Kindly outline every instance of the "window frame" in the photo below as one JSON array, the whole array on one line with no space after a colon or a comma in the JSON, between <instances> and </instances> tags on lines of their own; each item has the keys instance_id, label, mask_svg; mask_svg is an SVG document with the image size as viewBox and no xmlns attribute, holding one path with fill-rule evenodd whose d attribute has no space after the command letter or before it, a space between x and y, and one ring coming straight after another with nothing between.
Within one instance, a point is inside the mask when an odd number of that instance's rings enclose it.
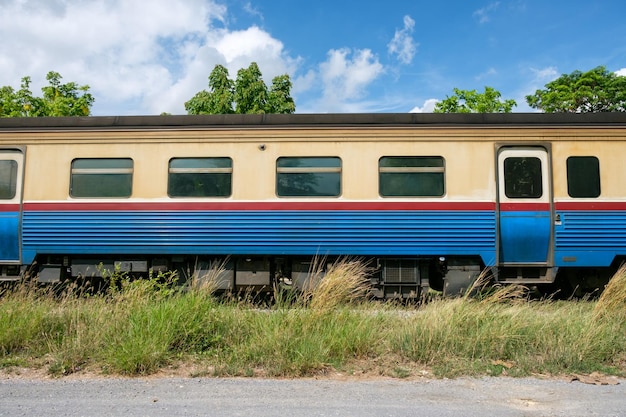
<instances>
[{"instance_id":1,"label":"window frame","mask_svg":"<svg viewBox=\"0 0 626 417\"><path fill-rule=\"evenodd\" d=\"M443 198L446 194L446 161L444 157L440 155L408 155L410 156L387 155L379 158L378 163L378 193L380 197L385 198ZM386 177L391 174L414 175L417 177L421 174L441 174L441 192L436 193L416 192L411 193L407 192L403 193L397 192L393 193L383 189L386 185L387 180L383 180L383 175ZM423 161L432 160L438 160L442 165L428 165L422 164L394 166L383 166L384 160L404 160Z\"/></svg>"},{"instance_id":2,"label":"window frame","mask_svg":"<svg viewBox=\"0 0 626 417\"><path fill-rule=\"evenodd\" d=\"M168 170L167 193L168 197L177 199L178 198L228 198L232 196L233 190L233 161L231 157L223 156L204 156L200 157L172 157L168 162ZM225 194L189 195L176 194L172 193L172 175L184 175L187 174L204 174L208 175L217 174L229 174L228 181L228 193ZM172 167L172 161L186 160L189 161L195 160L214 161L228 161L228 167L176 167Z\"/></svg>"},{"instance_id":3,"label":"window frame","mask_svg":"<svg viewBox=\"0 0 626 417\"><path fill-rule=\"evenodd\" d=\"M277 197L282 198L337 198L341 196L343 189L343 162L341 158L337 156L281 156L276 159L276 170L275 193ZM288 194L281 191L281 179L293 174L294 175L319 174L337 174L337 192L329 193L294 193ZM280 166L280 162L287 160L309 160L311 161L318 160L337 161L336 166L320 164L312 166Z\"/></svg>"},{"instance_id":4,"label":"window frame","mask_svg":"<svg viewBox=\"0 0 626 417\"><path fill-rule=\"evenodd\" d=\"M100 199L131 198L133 191L134 169L134 159L127 157L81 157L72 159L70 167L70 175L69 194L71 198L96 198ZM121 193L113 195L109 195L94 193L84 193L82 189L87 189L94 190L98 187L89 187L84 185L80 185L80 189L81 193L77 194L76 191L78 179L77 176L84 176L88 176L84 179L87 180L89 175L110 175L129 176L125 188L128 192ZM96 161L100 162L107 161L118 161L123 166L122 162L129 163L130 166L108 167L75 167L76 163L82 163L89 161ZM91 183L92 186L98 183ZM108 185L112 185L110 182Z\"/></svg>"}]
</instances>

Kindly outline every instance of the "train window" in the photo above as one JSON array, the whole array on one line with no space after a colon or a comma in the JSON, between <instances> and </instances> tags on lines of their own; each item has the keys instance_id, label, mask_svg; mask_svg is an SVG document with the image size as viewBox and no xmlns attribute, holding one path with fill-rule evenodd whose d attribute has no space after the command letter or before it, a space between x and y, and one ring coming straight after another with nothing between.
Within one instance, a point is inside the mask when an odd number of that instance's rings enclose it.
<instances>
[{"instance_id":1,"label":"train window","mask_svg":"<svg viewBox=\"0 0 626 417\"><path fill-rule=\"evenodd\" d=\"M232 159L227 157L208 157L204 158L172 158L169 163L168 188L168 195L171 197L229 197L232 192Z\"/></svg>"},{"instance_id":2,"label":"train window","mask_svg":"<svg viewBox=\"0 0 626 417\"><path fill-rule=\"evenodd\" d=\"M277 167L276 192L279 197L335 197L340 195L341 191L341 159L337 157L280 157L277 161Z\"/></svg>"},{"instance_id":3,"label":"train window","mask_svg":"<svg viewBox=\"0 0 626 417\"><path fill-rule=\"evenodd\" d=\"M444 159L438 156L422 157L406 157L382 157L379 161L379 195L383 197L439 197L444 195L445 189L445 178Z\"/></svg>"},{"instance_id":4,"label":"train window","mask_svg":"<svg viewBox=\"0 0 626 417\"><path fill-rule=\"evenodd\" d=\"M111 198L118 197L130 197L132 192L133 160L129 158L83 158L73 160L71 165L70 196L77 197Z\"/></svg>"},{"instance_id":5,"label":"train window","mask_svg":"<svg viewBox=\"0 0 626 417\"><path fill-rule=\"evenodd\" d=\"M511 198L539 198L543 195L542 183L541 160L536 157L509 157L504 160L504 170L505 192L506 197Z\"/></svg>"},{"instance_id":6,"label":"train window","mask_svg":"<svg viewBox=\"0 0 626 417\"><path fill-rule=\"evenodd\" d=\"M17 173L17 162L13 160L0 160L0 199L9 200L13 199L16 195Z\"/></svg>"},{"instance_id":7,"label":"train window","mask_svg":"<svg viewBox=\"0 0 626 417\"><path fill-rule=\"evenodd\" d=\"M567 179L568 193L570 197L579 198L595 198L600 196L600 182L599 163L598 158L591 156L577 156L567 158Z\"/></svg>"}]
</instances>

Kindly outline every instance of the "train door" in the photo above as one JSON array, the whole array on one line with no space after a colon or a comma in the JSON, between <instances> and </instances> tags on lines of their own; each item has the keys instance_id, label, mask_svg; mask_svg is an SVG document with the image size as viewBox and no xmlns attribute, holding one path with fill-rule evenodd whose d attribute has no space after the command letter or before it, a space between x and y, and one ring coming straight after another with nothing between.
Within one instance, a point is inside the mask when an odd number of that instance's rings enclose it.
<instances>
[{"instance_id":1,"label":"train door","mask_svg":"<svg viewBox=\"0 0 626 417\"><path fill-rule=\"evenodd\" d=\"M511 146L498 148L497 157L498 187L497 207L498 219L498 265L503 267L512 266L549 266L552 262L553 215L551 169L548 149L543 147Z\"/></svg>"},{"instance_id":2,"label":"train door","mask_svg":"<svg viewBox=\"0 0 626 417\"><path fill-rule=\"evenodd\" d=\"M20 251L20 235L21 219L22 187L24 156L22 152L17 150L12 150L0 149L0 264L17 264L21 262Z\"/></svg>"}]
</instances>

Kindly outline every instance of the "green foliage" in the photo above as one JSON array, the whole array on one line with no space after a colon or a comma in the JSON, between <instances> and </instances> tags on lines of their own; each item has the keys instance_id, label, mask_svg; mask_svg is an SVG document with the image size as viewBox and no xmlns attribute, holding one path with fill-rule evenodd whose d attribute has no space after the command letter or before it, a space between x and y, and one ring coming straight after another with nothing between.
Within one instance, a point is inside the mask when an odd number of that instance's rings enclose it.
<instances>
[{"instance_id":1,"label":"green foliage","mask_svg":"<svg viewBox=\"0 0 626 417\"><path fill-rule=\"evenodd\" d=\"M288 75L284 74L273 78L271 87L269 92L268 105L268 109L267 113L286 114L290 114L295 112L295 103L293 99L290 95L292 84Z\"/></svg>"},{"instance_id":2,"label":"green foliage","mask_svg":"<svg viewBox=\"0 0 626 417\"><path fill-rule=\"evenodd\" d=\"M253 62L247 69L239 69L235 85L235 90L236 112L240 114L261 114L265 113L268 105L268 92L267 87L263 81L261 72L257 64Z\"/></svg>"},{"instance_id":3,"label":"green foliage","mask_svg":"<svg viewBox=\"0 0 626 417\"><path fill-rule=\"evenodd\" d=\"M609 71L602 65L586 72L575 71L570 74L564 74L555 80L546 84L544 89L538 90L532 95L526 96L527 103L532 107L548 113L561 112L583 113L590 112L626 112L626 76L619 76Z\"/></svg>"},{"instance_id":4,"label":"green foliage","mask_svg":"<svg viewBox=\"0 0 626 417\"><path fill-rule=\"evenodd\" d=\"M454 93L452 96L448 96L443 101L439 102L435 105L434 113L510 113L513 107L517 105L514 99L510 99L502 101L500 92L491 87L486 86L483 93L479 93L475 90L463 90L456 88L453 89Z\"/></svg>"},{"instance_id":5,"label":"green foliage","mask_svg":"<svg viewBox=\"0 0 626 417\"><path fill-rule=\"evenodd\" d=\"M367 269L352 262L343 262L326 271L323 278L297 299L265 309L243 302L221 301L200 285L173 287L173 274L155 275L145 280L129 280L124 272L114 271L116 285L112 291L85 297L69 294L64 296L35 286L25 287L18 286L4 292L0 298L0 364L7 373L13 366L46 367L50 373L59 376L85 369L112 374L141 375L154 373L167 366L178 365L188 374L223 376L311 376L334 369L344 373L385 375L402 378L433 372L436 376L561 374L601 372L626 376L626 294L624 290L626 271L621 269L598 302L528 301L521 287L497 287L487 292L474 287L462 298L433 300L425 305L404 307L388 303L359 302ZM351 289L337 300L333 294L343 280ZM322 285L325 278L332 282Z\"/></svg>"},{"instance_id":6,"label":"green foliage","mask_svg":"<svg viewBox=\"0 0 626 417\"><path fill-rule=\"evenodd\" d=\"M209 90L202 90L185 103L185 108L189 114L228 114L235 113L244 114L283 113L295 113L295 104L289 93L292 85L288 75L286 74L275 77L269 90L263 80L261 72L257 64L253 62L249 67L238 71L236 81L229 79L228 69L221 65L216 65L209 77Z\"/></svg>"},{"instance_id":7,"label":"green foliage","mask_svg":"<svg viewBox=\"0 0 626 417\"><path fill-rule=\"evenodd\" d=\"M150 271L149 276L145 279L134 279L128 272L120 270L120 266L116 265L113 271L105 269L102 264L98 264L98 269L106 284L106 294L111 296L123 298L130 298L136 300L152 300L159 299L171 296L180 291L178 284L178 276L175 271L167 272L156 272Z\"/></svg>"},{"instance_id":8,"label":"green foliage","mask_svg":"<svg viewBox=\"0 0 626 417\"><path fill-rule=\"evenodd\" d=\"M31 78L27 76L22 79L20 89L16 91L10 86L0 87L0 117L51 117L74 116L89 116L94 100L93 96L89 93L89 85L80 86L74 82L61 84L62 75L51 70L46 77L49 85L42 88L43 97L35 97L30 90Z\"/></svg>"},{"instance_id":9,"label":"green foliage","mask_svg":"<svg viewBox=\"0 0 626 417\"><path fill-rule=\"evenodd\" d=\"M234 113L233 105L234 99L234 83L229 78L228 70L223 65L216 65L209 77L209 91L203 90L199 92L191 99L185 103L185 108L189 114L229 114Z\"/></svg>"}]
</instances>

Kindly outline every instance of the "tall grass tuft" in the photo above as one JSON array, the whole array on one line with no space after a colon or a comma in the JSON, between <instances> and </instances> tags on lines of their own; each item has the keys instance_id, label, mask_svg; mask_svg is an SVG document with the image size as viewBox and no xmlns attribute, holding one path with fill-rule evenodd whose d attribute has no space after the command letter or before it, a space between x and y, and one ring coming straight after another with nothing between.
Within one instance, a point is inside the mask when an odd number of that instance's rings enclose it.
<instances>
[{"instance_id":1,"label":"tall grass tuft","mask_svg":"<svg viewBox=\"0 0 626 417\"><path fill-rule=\"evenodd\" d=\"M262 368L267 376L303 376L324 372L331 368L342 367L352 360L376 355L378 342L383 335L381 316L361 303L369 294L371 269L358 260L343 258L324 269L325 259L319 258L314 263L310 272L312 276L301 293L279 293L279 298L273 309L267 312L251 311L248 316L253 324L248 328L246 337L235 356L241 360L239 368Z\"/></svg>"},{"instance_id":2,"label":"tall grass tuft","mask_svg":"<svg viewBox=\"0 0 626 417\"><path fill-rule=\"evenodd\" d=\"M466 301L471 301L476 300L483 304L494 304L506 302L525 301L528 296L528 288L522 285L517 284L505 285L494 282L493 277L490 270L484 269L479 275L465 291L461 297Z\"/></svg>"},{"instance_id":3,"label":"tall grass tuft","mask_svg":"<svg viewBox=\"0 0 626 417\"><path fill-rule=\"evenodd\" d=\"M55 310L56 305L53 299L40 291L33 285L29 283L24 283L14 287L5 289L0 296L0 354L4 357L12 355L39 355L46 351L41 342L42 335L57 334L58 327L48 319L50 312Z\"/></svg>"},{"instance_id":4,"label":"tall grass tuft","mask_svg":"<svg viewBox=\"0 0 626 417\"><path fill-rule=\"evenodd\" d=\"M192 290L201 292L208 295L214 295L220 287L220 283L224 280L229 278L226 277L228 271L226 267L229 261L227 257L224 259L217 259L211 262L208 269L202 272L196 267L188 279L189 285Z\"/></svg>"},{"instance_id":5,"label":"tall grass tuft","mask_svg":"<svg viewBox=\"0 0 626 417\"><path fill-rule=\"evenodd\" d=\"M361 261L357 259L341 258L331 265L326 272L321 278L315 277L323 273L319 267L313 272L314 278L308 282L312 283L308 288L304 289L303 300L309 300L310 309L318 310L324 310L331 309L354 302L358 300L363 300L370 294L371 288L369 277L371 274L371 269Z\"/></svg>"},{"instance_id":6,"label":"tall grass tuft","mask_svg":"<svg viewBox=\"0 0 626 417\"><path fill-rule=\"evenodd\" d=\"M221 336L210 331L217 326L212 320L216 302L213 297L214 287L211 280L204 280L201 284L192 280L190 287L177 286L177 276L173 273L158 273L145 280L130 280L125 276L115 279L119 283L108 296L109 302L113 307L111 315L112 323L107 327L103 337L107 342L100 351L103 367L110 372L133 375L154 373L171 361L176 352L187 353L209 349Z\"/></svg>"},{"instance_id":7,"label":"tall grass tuft","mask_svg":"<svg viewBox=\"0 0 626 417\"><path fill-rule=\"evenodd\" d=\"M594 309L594 314L597 319L607 315L617 316L626 318L626 265L622 265L611 279L598 300Z\"/></svg>"},{"instance_id":8,"label":"tall grass tuft","mask_svg":"<svg viewBox=\"0 0 626 417\"><path fill-rule=\"evenodd\" d=\"M460 374L498 374L504 372L515 375L527 375L533 373L589 372L600 369L606 372L620 372L620 361L626 352L626 325L623 319L615 316L601 322L595 319L594 304L586 301L570 302L528 301L526 288L518 286L497 286L487 289L480 282L463 297L451 300L437 300L423 307L414 321L403 323L403 329L394 333L393 349L401 355L430 366L437 375L454 376Z\"/></svg>"}]
</instances>

